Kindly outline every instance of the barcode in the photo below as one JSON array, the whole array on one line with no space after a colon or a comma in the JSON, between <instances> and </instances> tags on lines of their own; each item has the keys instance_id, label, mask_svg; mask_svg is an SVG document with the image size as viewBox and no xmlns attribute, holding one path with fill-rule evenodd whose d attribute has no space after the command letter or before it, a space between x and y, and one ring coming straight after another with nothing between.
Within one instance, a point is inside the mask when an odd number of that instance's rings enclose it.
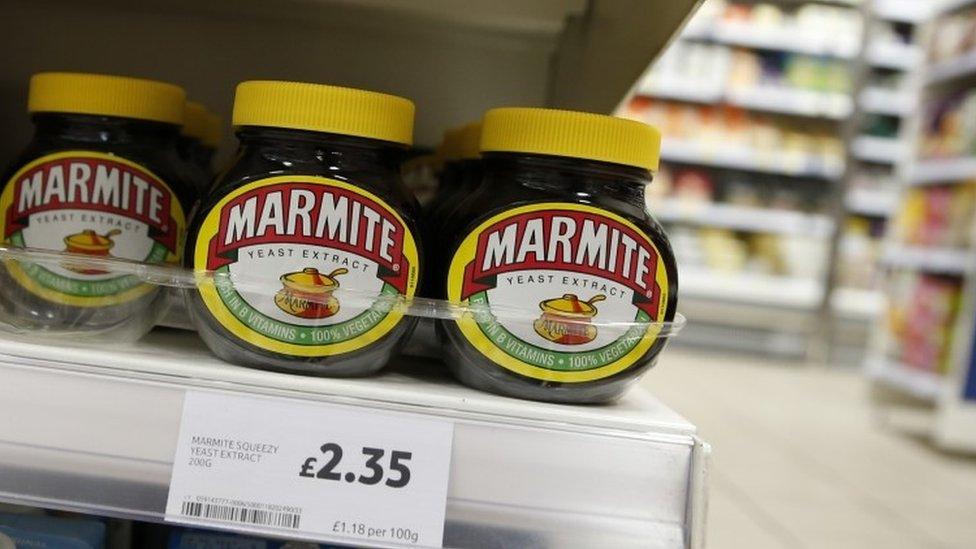
<instances>
[{"instance_id":1,"label":"barcode","mask_svg":"<svg viewBox=\"0 0 976 549\"><path fill-rule=\"evenodd\" d=\"M300 527L301 514L267 511L242 507L185 501L182 505L182 515L190 517L205 518L231 522L296 529Z\"/></svg>"}]
</instances>

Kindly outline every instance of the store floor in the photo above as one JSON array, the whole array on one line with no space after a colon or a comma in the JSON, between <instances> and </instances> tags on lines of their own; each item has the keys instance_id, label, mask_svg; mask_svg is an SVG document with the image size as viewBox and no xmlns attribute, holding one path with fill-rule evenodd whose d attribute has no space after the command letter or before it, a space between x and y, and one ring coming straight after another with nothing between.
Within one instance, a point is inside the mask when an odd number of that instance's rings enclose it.
<instances>
[{"instance_id":1,"label":"store floor","mask_svg":"<svg viewBox=\"0 0 976 549\"><path fill-rule=\"evenodd\" d=\"M976 546L976 459L943 454L923 442L883 425L868 401L868 382L855 371L829 369L673 348L642 383L693 422L713 448L706 548L754 548L965 548Z\"/></svg>"}]
</instances>

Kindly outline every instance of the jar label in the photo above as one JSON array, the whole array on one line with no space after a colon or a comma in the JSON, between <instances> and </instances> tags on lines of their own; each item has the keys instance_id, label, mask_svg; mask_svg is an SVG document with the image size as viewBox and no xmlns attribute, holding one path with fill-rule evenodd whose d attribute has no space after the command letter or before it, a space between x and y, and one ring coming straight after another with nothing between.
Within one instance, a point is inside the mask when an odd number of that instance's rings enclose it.
<instances>
[{"instance_id":1,"label":"jar label","mask_svg":"<svg viewBox=\"0 0 976 549\"><path fill-rule=\"evenodd\" d=\"M145 167L115 155L88 151L68 151L44 156L30 162L11 177L0 195L0 223L6 245L67 252L102 258L116 258L151 263L178 263L186 219L181 204L169 186ZM50 301L79 307L94 307L120 304L146 294L154 289L153 285L142 282L135 276L111 272L96 265L64 261L57 264L6 260L5 266L8 273L28 291Z\"/></svg>"},{"instance_id":2,"label":"jar label","mask_svg":"<svg viewBox=\"0 0 976 549\"><path fill-rule=\"evenodd\" d=\"M375 342L392 330L403 317L402 307L396 307L399 296L413 297L418 281L418 251L414 236L400 215L379 197L349 183L323 177L290 175L265 178L236 188L213 207L203 220L194 248L194 270L214 273L197 284L205 305L218 322L238 338L263 349L293 356L324 356L354 351Z\"/></svg>"},{"instance_id":3,"label":"jar label","mask_svg":"<svg viewBox=\"0 0 976 549\"><path fill-rule=\"evenodd\" d=\"M602 379L626 369L647 352L654 343L666 311L669 288L666 269L656 246L642 230L621 216L596 207L569 203L541 203L515 208L489 218L466 236L451 260L447 292L450 301L469 304L474 310L456 321L464 337L487 358L506 369L539 380L570 383Z\"/></svg>"}]
</instances>

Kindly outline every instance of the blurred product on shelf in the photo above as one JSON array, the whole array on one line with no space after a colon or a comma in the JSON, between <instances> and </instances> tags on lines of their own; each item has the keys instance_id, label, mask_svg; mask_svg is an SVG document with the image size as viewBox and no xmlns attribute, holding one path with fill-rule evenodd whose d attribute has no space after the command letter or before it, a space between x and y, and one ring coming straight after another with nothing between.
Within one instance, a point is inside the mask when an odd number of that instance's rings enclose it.
<instances>
[{"instance_id":1,"label":"blurred product on shelf","mask_svg":"<svg viewBox=\"0 0 976 549\"><path fill-rule=\"evenodd\" d=\"M900 185L898 176L891 166L872 164L865 164L860 166L856 173L852 175L848 188L849 195L862 192L861 203L854 205L848 202L848 208L860 213L862 209L866 212L881 212L874 215L882 215L887 216L888 209L893 207L894 196Z\"/></svg>"},{"instance_id":2,"label":"blurred product on shelf","mask_svg":"<svg viewBox=\"0 0 976 549\"><path fill-rule=\"evenodd\" d=\"M338 546L306 542L299 542L262 538L252 535L184 528L172 528L167 532L165 549L324 549L339 548Z\"/></svg>"},{"instance_id":3,"label":"blurred product on shelf","mask_svg":"<svg viewBox=\"0 0 976 549\"><path fill-rule=\"evenodd\" d=\"M788 87L828 93L849 93L851 85L849 73L846 62L804 55L777 52L769 53L754 52L743 50L735 50L732 54L729 78L729 87L733 90L743 89Z\"/></svg>"},{"instance_id":4,"label":"blurred product on shelf","mask_svg":"<svg viewBox=\"0 0 976 549\"><path fill-rule=\"evenodd\" d=\"M934 63L938 63L952 60L976 51L976 5L971 7L939 17L937 21L938 32L933 33L929 47L929 60Z\"/></svg>"},{"instance_id":5,"label":"blurred product on shelf","mask_svg":"<svg viewBox=\"0 0 976 549\"><path fill-rule=\"evenodd\" d=\"M401 166L402 177L405 185L417 199L421 206L426 206L433 198L438 187L438 174L441 169L443 161L439 153L421 149L412 149L407 155L408 157Z\"/></svg>"},{"instance_id":6,"label":"blurred product on shelf","mask_svg":"<svg viewBox=\"0 0 976 549\"><path fill-rule=\"evenodd\" d=\"M869 43L880 45L889 48L901 46L912 48L912 52L917 51L915 48L915 38L916 26L908 22L877 19L872 22L868 33Z\"/></svg>"},{"instance_id":7,"label":"blurred product on shelf","mask_svg":"<svg viewBox=\"0 0 976 549\"><path fill-rule=\"evenodd\" d=\"M192 101L185 102L184 121L177 144L181 159L186 163L191 179L201 196L205 193L214 175L213 164L213 158L219 145L222 134L222 126L220 118L198 102Z\"/></svg>"},{"instance_id":8,"label":"blurred product on shelf","mask_svg":"<svg viewBox=\"0 0 976 549\"><path fill-rule=\"evenodd\" d=\"M844 231L840 244L836 285L843 288L855 288L869 290L877 288L880 281L880 272L878 264L882 248L882 241L885 223L883 219L876 218L848 217L844 225Z\"/></svg>"},{"instance_id":9,"label":"blurred product on shelf","mask_svg":"<svg viewBox=\"0 0 976 549\"><path fill-rule=\"evenodd\" d=\"M754 209L760 213L764 211L793 211L809 213L820 213L825 189L815 184L806 184L802 181L784 181L782 177L764 174L745 174L734 170L673 166L662 166L653 185L649 186L647 197L648 207L659 215L669 218L676 212L665 211L664 206L690 207L698 203L709 204L725 204Z\"/></svg>"},{"instance_id":10,"label":"blurred product on shelf","mask_svg":"<svg viewBox=\"0 0 976 549\"><path fill-rule=\"evenodd\" d=\"M923 159L970 157L976 156L976 87L961 92L951 94L933 101L925 107L921 124L922 133L919 139L919 155Z\"/></svg>"},{"instance_id":11,"label":"blurred product on shelf","mask_svg":"<svg viewBox=\"0 0 976 549\"><path fill-rule=\"evenodd\" d=\"M796 8L780 3L759 3L718 0L710 0L704 3L687 28L685 36L692 38L710 39L719 42L760 48L797 50L809 53L840 56L853 56L859 44L862 24L857 10L849 7L812 2L803 3Z\"/></svg>"},{"instance_id":12,"label":"blurred product on shelf","mask_svg":"<svg viewBox=\"0 0 976 549\"><path fill-rule=\"evenodd\" d=\"M863 116L861 134L886 139L896 139L899 134L900 123L897 117L880 114L867 113Z\"/></svg>"},{"instance_id":13,"label":"blurred product on shelf","mask_svg":"<svg viewBox=\"0 0 976 549\"><path fill-rule=\"evenodd\" d=\"M665 53L642 80L638 87L640 94L696 102L710 103L720 101L753 109L813 116L842 116L850 110L849 92L851 88L850 73L846 61L785 52L732 49L724 46L689 42L678 42Z\"/></svg>"},{"instance_id":14,"label":"blurred product on shelf","mask_svg":"<svg viewBox=\"0 0 976 549\"><path fill-rule=\"evenodd\" d=\"M304 541L290 541L282 539L272 539L253 534L213 530L195 526L179 526L164 524L141 522L132 522L131 527L131 543L124 548L139 549L334 549L339 549L336 545ZM111 546L106 549L116 549Z\"/></svg>"},{"instance_id":15,"label":"blurred product on shelf","mask_svg":"<svg viewBox=\"0 0 976 549\"><path fill-rule=\"evenodd\" d=\"M843 164L843 141L827 128L800 122L753 114L739 108L728 106L704 106L657 100L644 97L634 97L623 110L622 116L639 120L660 128L666 137L662 159L669 160L668 148L692 148L705 157L711 154L729 155L738 150L755 157L757 163L799 168L815 166L836 168Z\"/></svg>"},{"instance_id":16,"label":"blurred product on shelf","mask_svg":"<svg viewBox=\"0 0 976 549\"><path fill-rule=\"evenodd\" d=\"M960 302L962 280L956 277L948 277L909 271L895 271L887 281L888 305L886 320L886 353L888 357L912 368L942 374L949 369L948 359L950 355L952 333Z\"/></svg>"},{"instance_id":17,"label":"blurred product on shelf","mask_svg":"<svg viewBox=\"0 0 976 549\"><path fill-rule=\"evenodd\" d=\"M971 245L972 220L976 210L976 182L964 184L909 188L905 191L899 208L890 223L893 241L912 246L964 249Z\"/></svg>"},{"instance_id":18,"label":"blurred product on shelf","mask_svg":"<svg viewBox=\"0 0 976 549\"><path fill-rule=\"evenodd\" d=\"M893 91L901 91L908 85L906 73L901 71L885 70L878 70L869 72L867 85L875 89L879 89Z\"/></svg>"},{"instance_id":19,"label":"blurred product on shelf","mask_svg":"<svg viewBox=\"0 0 976 549\"><path fill-rule=\"evenodd\" d=\"M761 233L706 227L692 227L674 226L667 229L675 246L678 263L685 269L703 270L717 272L747 274L757 274L804 279L813 279L821 275L827 252L827 244L822 238L797 235Z\"/></svg>"},{"instance_id":20,"label":"blurred product on shelf","mask_svg":"<svg viewBox=\"0 0 976 549\"><path fill-rule=\"evenodd\" d=\"M82 549L104 549L106 545L106 526L100 519L51 516L34 512L24 513L0 513L0 533L9 538L17 548Z\"/></svg>"}]
</instances>

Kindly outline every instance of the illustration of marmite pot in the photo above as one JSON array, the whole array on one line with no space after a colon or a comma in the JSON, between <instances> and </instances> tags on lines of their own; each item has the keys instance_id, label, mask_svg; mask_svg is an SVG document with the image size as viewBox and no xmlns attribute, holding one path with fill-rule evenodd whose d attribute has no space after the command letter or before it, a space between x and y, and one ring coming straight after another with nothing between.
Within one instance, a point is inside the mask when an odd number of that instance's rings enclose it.
<instances>
[{"instance_id":1,"label":"illustration of marmite pot","mask_svg":"<svg viewBox=\"0 0 976 549\"><path fill-rule=\"evenodd\" d=\"M108 257L115 244L113 238L122 232L115 228L101 236L91 229L87 229L80 232L67 236L63 239L66 252L102 257ZM89 267L83 265L69 264L64 267L80 274L94 275L107 273L102 269Z\"/></svg>"},{"instance_id":2,"label":"illustration of marmite pot","mask_svg":"<svg viewBox=\"0 0 976 549\"><path fill-rule=\"evenodd\" d=\"M598 309L592 304L605 300L605 296L601 294L595 295L587 301L581 301L576 294L565 294L560 298L550 299L541 302L542 316L534 322L535 331L545 339L564 345L579 345L591 342L596 338L598 331L591 321L598 313Z\"/></svg>"},{"instance_id":3,"label":"illustration of marmite pot","mask_svg":"<svg viewBox=\"0 0 976 549\"><path fill-rule=\"evenodd\" d=\"M292 316L308 319L320 319L332 316L338 312L340 307L339 301L332 294L340 286L336 277L348 273L346 268L338 268L326 275L322 274L315 268L304 268L303 270L285 274L279 278L284 287L275 294L275 304L282 310Z\"/></svg>"}]
</instances>

